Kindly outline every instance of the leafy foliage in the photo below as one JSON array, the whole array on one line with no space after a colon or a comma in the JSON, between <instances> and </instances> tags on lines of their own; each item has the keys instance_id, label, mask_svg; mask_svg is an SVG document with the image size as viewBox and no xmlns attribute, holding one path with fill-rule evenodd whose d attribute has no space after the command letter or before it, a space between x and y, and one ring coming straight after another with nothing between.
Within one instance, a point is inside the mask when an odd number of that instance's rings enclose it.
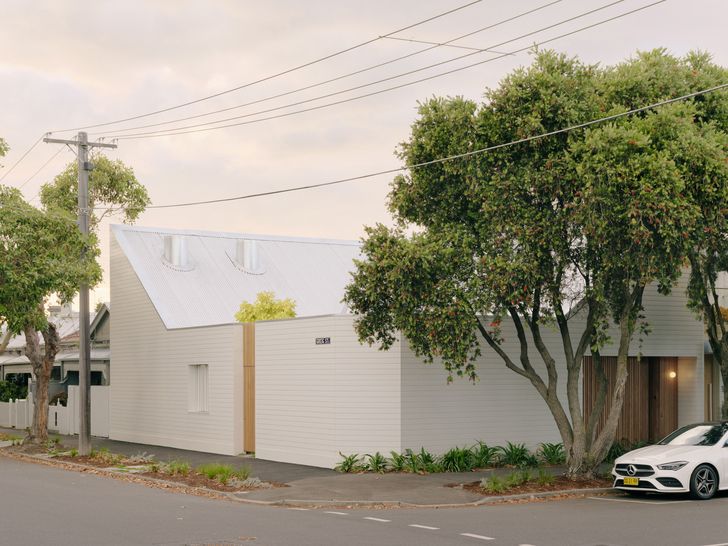
<instances>
[{"instance_id":1,"label":"leafy foliage","mask_svg":"<svg viewBox=\"0 0 728 546\"><path fill-rule=\"evenodd\" d=\"M472 449L474 459L473 464L474 468L484 468L496 465L498 462L498 455L500 448L496 446L490 447L480 440Z\"/></svg>"},{"instance_id":2,"label":"leafy foliage","mask_svg":"<svg viewBox=\"0 0 728 546\"><path fill-rule=\"evenodd\" d=\"M372 472L379 473L384 473L388 467L388 463L386 458L379 451L374 454L365 454L365 462L363 466L365 470Z\"/></svg>"},{"instance_id":3,"label":"leafy foliage","mask_svg":"<svg viewBox=\"0 0 728 546\"><path fill-rule=\"evenodd\" d=\"M563 446L561 443L542 443L540 445L538 454L545 463L551 465L557 465L564 464L566 458Z\"/></svg>"},{"instance_id":4,"label":"leafy foliage","mask_svg":"<svg viewBox=\"0 0 728 546\"><path fill-rule=\"evenodd\" d=\"M240 322L254 322L264 320L272 320L290 318L296 317L295 308L295 302L291 299L285 299L277 300L272 291L265 291L257 294L255 302L251 303L245 301L241 303L239 311L235 315L235 319Z\"/></svg>"},{"instance_id":5,"label":"leafy foliage","mask_svg":"<svg viewBox=\"0 0 728 546\"><path fill-rule=\"evenodd\" d=\"M711 222L728 225L726 171L728 101L725 93L715 93L600 124L444 162L432 160L543 134L728 81L728 73L700 53L678 58L656 49L612 67L598 67L549 51L536 52L532 66L514 71L478 105L462 98L435 98L421 104L409 138L398 151L406 165L428 163L394 179L388 201L396 226L367 227L360 260L344 299L357 316L356 327L360 340L389 349L401 332L419 358L442 363L450 382L456 377L478 378L476 363L483 347L491 349L507 367L531 383L544 400L560 432L571 475L592 471L603 460L617 425L622 399L611 404L606 424L591 442L596 417L587 421L582 413L578 384L583 356L613 342L617 343L619 381L626 379L628 347L639 325L644 288L653 283L665 294L674 286L698 239L708 256L728 238L711 231ZM542 328L555 326L560 334L565 362L559 362L542 337ZM502 323L506 318L520 346L520 358L512 358L502 347ZM555 396L565 375L567 401ZM609 339L610 322L619 329L618 339ZM546 373L530 360L539 357ZM570 318L578 316L578 329Z\"/></svg>"},{"instance_id":6,"label":"leafy foliage","mask_svg":"<svg viewBox=\"0 0 728 546\"><path fill-rule=\"evenodd\" d=\"M509 442L505 447L499 447L500 453L500 463L507 466L526 466L530 461L530 453L525 444L521 443L516 444Z\"/></svg>"},{"instance_id":7,"label":"leafy foliage","mask_svg":"<svg viewBox=\"0 0 728 546\"><path fill-rule=\"evenodd\" d=\"M200 474L205 475L208 479L215 480L224 485L226 485L231 479L246 480L250 475L250 469L247 467L235 468L230 465L226 465L217 463L211 463L199 466L195 470Z\"/></svg>"},{"instance_id":8,"label":"leafy foliage","mask_svg":"<svg viewBox=\"0 0 728 546\"><path fill-rule=\"evenodd\" d=\"M361 463L361 460L358 454L343 455L340 451L339 455L342 457L342 461L337 464L333 469L339 472L346 473L358 472L364 469Z\"/></svg>"},{"instance_id":9,"label":"leafy foliage","mask_svg":"<svg viewBox=\"0 0 728 546\"><path fill-rule=\"evenodd\" d=\"M465 447L462 448L456 447L449 450L440 457L440 464L443 470L447 472L466 472L472 470L474 466L475 458L472 451Z\"/></svg>"},{"instance_id":10,"label":"leafy foliage","mask_svg":"<svg viewBox=\"0 0 728 546\"><path fill-rule=\"evenodd\" d=\"M11 380L0 381L0 402L7 402L11 399L25 399L27 396L27 385Z\"/></svg>"}]
</instances>

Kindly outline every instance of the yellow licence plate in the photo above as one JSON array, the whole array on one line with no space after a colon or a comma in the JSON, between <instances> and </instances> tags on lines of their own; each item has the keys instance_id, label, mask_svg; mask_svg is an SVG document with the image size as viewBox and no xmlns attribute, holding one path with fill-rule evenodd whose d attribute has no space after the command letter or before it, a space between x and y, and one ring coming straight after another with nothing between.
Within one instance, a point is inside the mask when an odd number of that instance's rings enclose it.
<instances>
[{"instance_id":1,"label":"yellow licence plate","mask_svg":"<svg viewBox=\"0 0 728 546\"><path fill-rule=\"evenodd\" d=\"M635 477L624 477L623 484L626 486L638 486L639 484L639 478Z\"/></svg>"}]
</instances>

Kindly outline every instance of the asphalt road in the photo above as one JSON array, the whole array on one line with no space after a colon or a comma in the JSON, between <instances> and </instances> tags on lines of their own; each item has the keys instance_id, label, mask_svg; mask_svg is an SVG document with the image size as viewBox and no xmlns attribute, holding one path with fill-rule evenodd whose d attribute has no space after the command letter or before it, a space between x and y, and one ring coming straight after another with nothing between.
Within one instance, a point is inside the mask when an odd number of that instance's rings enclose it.
<instances>
[{"instance_id":1,"label":"asphalt road","mask_svg":"<svg viewBox=\"0 0 728 546\"><path fill-rule=\"evenodd\" d=\"M0 456L0 544L5 545L204 545L274 546L279 545L313 546L336 545L431 545L594 546L598 545L663 546L728 546L728 494L707 502L690 501L684 498L598 498L439 510L406 509L384 510L304 510L248 505L172 493L131 483L7 459Z\"/></svg>"}]
</instances>

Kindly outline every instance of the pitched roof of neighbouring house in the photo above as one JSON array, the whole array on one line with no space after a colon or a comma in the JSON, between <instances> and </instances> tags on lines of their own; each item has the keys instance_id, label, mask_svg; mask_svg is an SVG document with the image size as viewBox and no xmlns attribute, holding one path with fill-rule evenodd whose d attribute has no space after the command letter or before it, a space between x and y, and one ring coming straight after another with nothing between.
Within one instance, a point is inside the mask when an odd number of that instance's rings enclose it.
<instances>
[{"instance_id":1,"label":"pitched roof of neighbouring house","mask_svg":"<svg viewBox=\"0 0 728 546\"><path fill-rule=\"evenodd\" d=\"M125 225L113 225L110 229L167 328L196 327L232 323L242 301L253 302L260 291L272 291L276 298L290 298L295 301L297 316L311 316L347 312L342 300L345 286L350 280L350 273L354 268L353 260L359 256L360 244L353 241L330 240L138 227ZM164 258L164 245L166 236L184 237L189 267L172 268ZM250 272L241 267L236 258L236 246L240 240L256 241L261 270Z\"/></svg>"}]
</instances>

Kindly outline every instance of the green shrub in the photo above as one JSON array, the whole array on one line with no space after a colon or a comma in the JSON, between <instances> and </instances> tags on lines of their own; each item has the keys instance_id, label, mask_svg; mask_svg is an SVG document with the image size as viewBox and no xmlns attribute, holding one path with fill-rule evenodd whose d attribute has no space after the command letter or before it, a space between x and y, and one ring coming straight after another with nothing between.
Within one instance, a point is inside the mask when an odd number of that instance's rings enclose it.
<instances>
[{"instance_id":1,"label":"green shrub","mask_svg":"<svg viewBox=\"0 0 728 546\"><path fill-rule=\"evenodd\" d=\"M628 440L615 440L610 447L605 458L605 461L611 463L617 458L623 455L630 450Z\"/></svg>"},{"instance_id":2,"label":"green shrub","mask_svg":"<svg viewBox=\"0 0 728 546\"><path fill-rule=\"evenodd\" d=\"M480 484L482 489L489 493L493 494L497 494L505 492L508 488L508 487L505 481L497 476L490 476L492 477L482 479Z\"/></svg>"},{"instance_id":3,"label":"green shrub","mask_svg":"<svg viewBox=\"0 0 728 546\"><path fill-rule=\"evenodd\" d=\"M471 450L473 455L473 468L485 468L493 466L497 463L497 457L500 449L496 447L490 447L480 440Z\"/></svg>"},{"instance_id":4,"label":"green shrub","mask_svg":"<svg viewBox=\"0 0 728 546\"><path fill-rule=\"evenodd\" d=\"M547 471L543 469L539 469L537 478L536 479L537 483L542 486L547 485L554 483L555 479L553 475Z\"/></svg>"},{"instance_id":5,"label":"green shrub","mask_svg":"<svg viewBox=\"0 0 728 546\"><path fill-rule=\"evenodd\" d=\"M245 467L238 469L236 469L230 465L226 465L215 463L198 466L196 470L199 474L203 475L209 479L215 480L224 485L225 485L233 478L244 480L248 478L250 474L249 468Z\"/></svg>"},{"instance_id":6,"label":"green shrub","mask_svg":"<svg viewBox=\"0 0 728 546\"><path fill-rule=\"evenodd\" d=\"M517 466L519 468L535 468L539 466L540 462L537 456L529 452L521 461Z\"/></svg>"},{"instance_id":7,"label":"green shrub","mask_svg":"<svg viewBox=\"0 0 728 546\"><path fill-rule=\"evenodd\" d=\"M399 453L395 451L391 451L391 458L389 463L392 470L396 472L400 472L404 471L405 467L406 461L405 455Z\"/></svg>"},{"instance_id":8,"label":"green shrub","mask_svg":"<svg viewBox=\"0 0 728 546\"><path fill-rule=\"evenodd\" d=\"M546 464L553 465L560 465L565 463L566 458L563 445L562 443L540 443L539 454L541 458Z\"/></svg>"},{"instance_id":9,"label":"green shrub","mask_svg":"<svg viewBox=\"0 0 728 546\"><path fill-rule=\"evenodd\" d=\"M188 476L191 470L190 464L184 461L173 460L169 462L164 465L163 469L165 473L172 476L179 475L184 476Z\"/></svg>"},{"instance_id":10,"label":"green shrub","mask_svg":"<svg viewBox=\"0 0 728 546\"><path fill-rule=\"evenodd\" d=\"M102 448L98 450L92 449L89 455L90 458L98 461L104 464L111 465L116 465L122 462L124 456L111 453L107 448Z\"/></svg>"},{"instance_id":11,"label":"green shrub","mask_svg":"<svg viewBox=\"0 0 728 546\"><path fill-rule=\"evenodd\" d=\"M358 472L358 471L362 470L361 462L358 454L345 455L340 452L338 454L342 457L342 461L334 467L334 470L344 473Z\"/></svg>"},{"instance_id":12,"label":"green shrub","mask_svg":"<svg viewBox=\"0 0 728 546\"><path fill-rule=\"evenodd\" d=\"M466 472L473 469L474 461L474 456L471 450L467 448L460 448L456 447L451 449L441 456L440 461L440 465L445 472Z\"/></svg>"},{"instance_id":13,"label":"green shrub","mask_svg":"<svg viewBox=\"0 0 728 546\"><path fill-rule=\"evenodd\" d=\"M422 465L423 471L430 473L441 472L442 468L439 463L436 457L422 447L419 456L420 461Z\"/></svg>"},{"instance_id":14,"label":"green shrub","mask_svg":"<svg viewBox=\"0 0 728 546\"><path fill-rule=\"evenodd\" d=\"M499 447L501 464L508 466L527 466L529 460L530 453L524 443L516 444L509 442L505 447Z\"/></svg>"},{"instance_id":15,"label":"green shrub","mask_svg":"<svg viewBox=\"0 0 728 546\"><path fill-rule=\"evenodd\" d=\"M387 460L379 451L374 454L365 454L365 462L363 466L365 470L378 473L382 473L386 472L388 465Z\"/></svg>"},{"instance_id":16,"label":"green shrub","mask_svg":"<svg viewBox=\"0 0 728 546\"><path fill-rule=\"evenodd\" d=\"M77 457L78 455L78 450L75 448L74 448L69 451L69 456L72 457Z\"/></svg>"},{"instance_id":17,"label":"green shrub","mask_svg":"<svg viewBox=\"0 0 728 546\"><path fill-rule=\"evenodd\" d=\"M505 483L509 488L516 487L523 485L527 483L532 480L531 472L527 471L521 471L512 473L505 478Z\"/></svg>"}]
</instances>

